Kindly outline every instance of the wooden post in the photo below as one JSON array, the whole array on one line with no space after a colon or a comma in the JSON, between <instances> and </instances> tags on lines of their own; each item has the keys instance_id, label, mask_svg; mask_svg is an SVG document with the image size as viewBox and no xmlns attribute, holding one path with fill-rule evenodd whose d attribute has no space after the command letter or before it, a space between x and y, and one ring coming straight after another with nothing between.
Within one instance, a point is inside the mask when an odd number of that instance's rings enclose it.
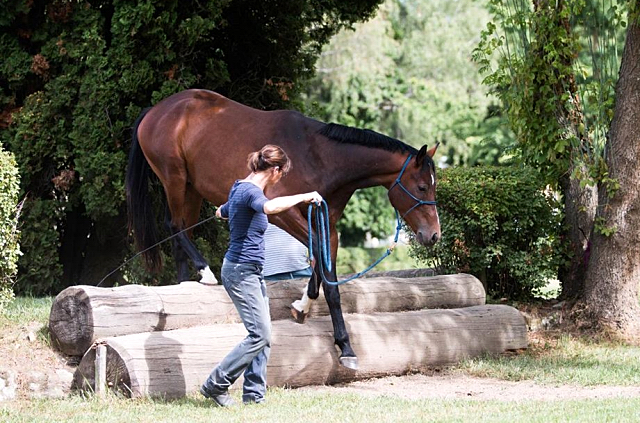
<instances>
[{"instance_id":1,"label":"wooden post","mask_svg":"<svg viewBox=\"0 0 640 423\"><path fill-rule=\"evenodd\" d=\"M95 391L96 395L100 397L104 397L107 389L106 371L107 365L107 349L105 344L101 343L96 345L95 372Z\"/></svg>"}]
</instances>

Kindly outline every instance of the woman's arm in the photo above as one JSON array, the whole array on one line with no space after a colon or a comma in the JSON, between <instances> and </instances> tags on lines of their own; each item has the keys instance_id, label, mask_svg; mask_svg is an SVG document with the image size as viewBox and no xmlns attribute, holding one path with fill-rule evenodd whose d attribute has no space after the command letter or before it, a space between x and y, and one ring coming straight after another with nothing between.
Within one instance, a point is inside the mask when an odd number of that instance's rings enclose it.
<instances>
[{"instance_id":1,"label":"woman's arm","mask_svg":"<svg viewBox=\"0 0 640 423\"><path fill-rule=\"evenodd\" d=\"M266 202L263 207L264 214L276 214L284 211L300 203L310 203L312 202L319 203L323 200L320 194L315 191L312 192L288 196L277 197Z\"/></svg>"}]
</instances>

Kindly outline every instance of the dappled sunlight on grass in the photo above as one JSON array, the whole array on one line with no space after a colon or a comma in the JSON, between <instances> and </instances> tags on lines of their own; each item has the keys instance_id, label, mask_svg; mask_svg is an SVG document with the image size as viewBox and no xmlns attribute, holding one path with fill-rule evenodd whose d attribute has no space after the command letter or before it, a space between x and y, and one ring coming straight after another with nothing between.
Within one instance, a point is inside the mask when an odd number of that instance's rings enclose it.
<instances>
[{"instance_id":1,"label":"dappled sunlight on grass","mask_svg":"<svg viewBox=\"0 0 640 423\"><path fill-rule=\"evenodd\" d=\"M517 355L493 357L484 357L466 360L458 366L455 370L481 377L491 377L508 380L532 380L539 383L554 384L574 384L583 386L604 385L640 385L640 347L614 343L596 343L590 340L566 335L533 341L527 351Z\"/></svg>"},{"instance_id":2,"label":"dappled sunlight on grass","mask_svg":"<svg viewBox=\"0 0 640 423\"><path fill-rule=\"evenodd\" d=\"M48 320L53 298L49 297L36 298L32 297L24 297L20 296L15 298L11 303L10 302L1 314L0 312L0 325L4 322L11 323L42 322L40 323L46 324Z\"/></svg>"}]
</instances>

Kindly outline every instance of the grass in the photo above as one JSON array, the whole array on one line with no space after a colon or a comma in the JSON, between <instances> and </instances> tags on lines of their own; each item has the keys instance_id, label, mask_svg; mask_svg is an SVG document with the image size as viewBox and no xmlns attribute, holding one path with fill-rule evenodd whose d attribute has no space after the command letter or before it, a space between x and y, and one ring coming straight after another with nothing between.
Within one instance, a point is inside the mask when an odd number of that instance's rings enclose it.
<instances>
[{"instance_id":1,"label":"grass","mask_svg":"<svg viewBox=\"0 0 640 423\"><path fill-rule=\"evenodd\" d=\"M405 400L388 397L365 397L352 394L321 394L300 390L270 389L268 403L263 405L241 406L234 409L222 409L213 407L209 401L191 396L177 401L169 401L142 399L134 400L122 399L112 396L102 399L76 396L62 400L50 400L18 401L0 406L0 421L15 422L78 422L97 421L102 423L131 421L142 422L185 422L208 421L243 422L339 422L343 423L382 422L504 422L522 421L531 422L598 422L614 421L619 422L640 420L640 399L625 399L566 401L559 402L535 401L511 402L467 400Z\"/></svg>"},{"instance_id":2,"label":"grass","mask_svg":"<svg viewBox=\"0 0 640 423\"><path fill-rule=\"evenodd\" d=\"M213 407L210 401L195 395L174 401L155 399L125 399L113 393L101 399L91 395L75 395L62 399L23 399L0 403L0 422L75 422L98 421L102 423L130 421L141 422L194 422L198 421L253 422L400 422L558 422L631 422L640 421L640 398L626 398L542 401L524 399L519 401L480 400L475 398L410 400L387 396L377 397L341 392L269 388L267 404L224 409ZM484 357L468 360L445 371L481 377L490 377L514 381L531 380L552 386L569 384L577 386L614 385L640 386L640 348L616 343L600 343L567 335L533 337L529 349L524 353L498 357ZM18 298L0 317L1 325L22 325L33 322L46 326L52 299ZM239 392L233 392L234 397L239 401ZM425 384L425 391L432 388Z\"/></svg>"},{"instance_id":3,"label":"grass","mask_svg":"<svg viewBox=\"0 0 640 423\"><path fill-rule=\"evenodd\" d=\"M53 301L52 297L35 298L33 297L17 297L15 300L8 304L0 315L0 325L13 324L19 324L27 322L40 322L44 325L47 324L51 307Z\"/></svg>"},{"instance_id":4,"label":"grass","mask_svg":"<svg viewBox=\"0 0 640 423\"><path fill-rule=\"evenodd\" d=\"M586 339L563 335L556 338L543 339L538 345L532 343L527 351L518 355L507 357L484 357L467 360L461 363L456 370L468 374L480 377L491 377L510 381L531 380L541 384L557 385L564 384L583 386L605 385L636 386L640 385L640 347L626 345L619 343L599 343Z\"/></svg>"}]
</instances>

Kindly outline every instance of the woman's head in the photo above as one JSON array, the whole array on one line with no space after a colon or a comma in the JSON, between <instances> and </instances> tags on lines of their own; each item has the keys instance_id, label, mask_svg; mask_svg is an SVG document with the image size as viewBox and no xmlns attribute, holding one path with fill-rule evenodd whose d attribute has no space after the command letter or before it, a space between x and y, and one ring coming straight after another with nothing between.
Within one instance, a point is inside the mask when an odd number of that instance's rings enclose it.
<instances>
[{"instance_id":1,"label":"woman's head","mask_svg":"<svg viewBox=\"0 0 640 423\"><path fill-rule=\"evenodd\" d=\"M250 171L255 173L274 169L280 171L284 176L291 168L291 163L286 153L278 146L269 144L264 146L261 150L249 154L247 164Z\"/></svg>"}]
</instances>

